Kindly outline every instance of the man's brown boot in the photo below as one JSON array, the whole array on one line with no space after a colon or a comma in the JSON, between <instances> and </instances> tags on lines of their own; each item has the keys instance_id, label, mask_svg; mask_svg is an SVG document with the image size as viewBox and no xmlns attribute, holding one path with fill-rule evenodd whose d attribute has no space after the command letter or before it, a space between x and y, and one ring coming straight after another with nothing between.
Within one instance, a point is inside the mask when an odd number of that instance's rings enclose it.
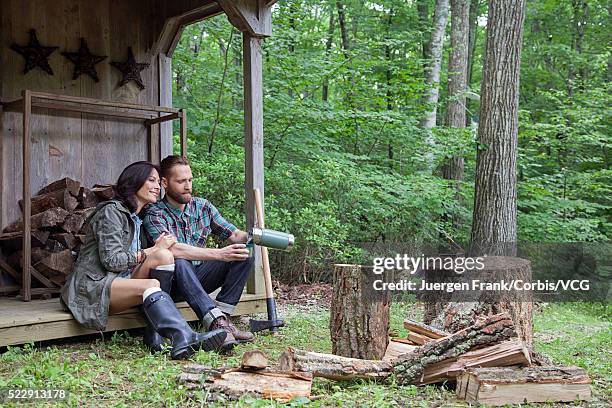
<instances>
[{"instance_id":1,"label":"man's brown boot","mask_svg":"<svg viewBox=\"0 0 612 408\"><path fill-rule=\"evenodd\" d=\"M255 337L254 336L252 332L238 330L232 323L228 315L226 315L226 319L229 329L229 331L239 343L246 343L253 342Z\"/></svg>"},{"instance_id":2,"label":"man's brown boot","mask_svg":"<svg viewBox=\"0 0 612 408\"><path fill-rule=\"evenodd\" d=\"M222 351L229 351L233 349L238 343L232 332L231 328L229 327L228 320L224 313L218 308L214 308L209 311L203 318L203 323L204 327L208 326L208 330L211 331L217 329L223 329L227 334L226 338L221 347Z\"/></svg>"}]
</instances>

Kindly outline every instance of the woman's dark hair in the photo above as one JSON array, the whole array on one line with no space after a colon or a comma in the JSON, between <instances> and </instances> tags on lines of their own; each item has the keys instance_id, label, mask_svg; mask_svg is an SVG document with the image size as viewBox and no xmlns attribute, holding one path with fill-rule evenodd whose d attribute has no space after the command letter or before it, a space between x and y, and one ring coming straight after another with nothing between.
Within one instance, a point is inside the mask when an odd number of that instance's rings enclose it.
<instances>
[{"instance_id":1,"label":"woman's dark hair","mask_svg":"<svg viewBox=\"0 0 612 408\"><path fill-rule=\"evenodd\" d=\"M140 161L128 165L122 172L118 179L115 189L115 199L121 201L132 213L136 210L138 205L136 197L136 193L144 184L150 175L152 170L155 169L159 175L160 171L158 166L146 161Z\"/></svg>"}]
</instances>

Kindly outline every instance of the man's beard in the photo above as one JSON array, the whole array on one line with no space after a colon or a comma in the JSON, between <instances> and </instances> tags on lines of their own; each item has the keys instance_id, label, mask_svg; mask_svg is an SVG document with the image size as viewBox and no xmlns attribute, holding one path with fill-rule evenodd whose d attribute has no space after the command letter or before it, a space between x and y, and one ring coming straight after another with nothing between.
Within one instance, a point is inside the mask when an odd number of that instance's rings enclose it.
<instances>
[{"instance_id":1,"label":"man's beard","mask_svg":"<svg viewBox=\"0 0 612 408\"><path fill-rule=\"evenodd\" d=\"M180 194L169 190L166 190L166 194L175 201L179 203L180 204L188 204L191 199L191 193Z\"/></svg>"}]
</instances>

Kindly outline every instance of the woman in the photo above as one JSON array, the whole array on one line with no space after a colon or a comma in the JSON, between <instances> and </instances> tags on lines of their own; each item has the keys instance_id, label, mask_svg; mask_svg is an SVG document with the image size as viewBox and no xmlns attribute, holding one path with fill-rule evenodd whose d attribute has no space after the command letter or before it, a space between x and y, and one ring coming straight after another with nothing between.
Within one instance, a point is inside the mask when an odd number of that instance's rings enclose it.
<instances>
[{"instance_id":1,"label":"woman","mask_svg":"<svg viewBox=\"0 0 612 408\"><path fill-rule=\"evenodd\" d=\"M188 358L195 349L213 350L219 348L226 336L225 331L221 329L205 333L195 333L176 308L170 296L160 288L160 280L150 278L161 270L169 270L170 277L174 268L174 258L169 248L177 241L172 235L162 235L153 247L144 249L144 236L140 232L141 221L138 215L145 205L156 202L160 192L160 182L158 168L150 163L142 161L131 164L123 170L117 182L114 199L99 204L95 212L88 220L90 229L82 246L73 272L62 289L61 301L79 323L89 328L104 331L110 314L118 313L142 303L145 316L150 326L145 334L145 343L153 337L161 335L169 339L172 346L171 358L179 359Z\"/></svg>"}]
</instances>

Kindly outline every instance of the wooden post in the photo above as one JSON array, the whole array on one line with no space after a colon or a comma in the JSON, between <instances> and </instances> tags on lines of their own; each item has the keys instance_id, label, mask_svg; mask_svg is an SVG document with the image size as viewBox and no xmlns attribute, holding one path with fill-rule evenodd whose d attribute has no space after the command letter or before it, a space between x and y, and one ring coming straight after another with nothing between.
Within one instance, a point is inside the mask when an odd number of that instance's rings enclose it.
<instances>
[{"instance_id":1,"label":"wooden post","mask_svg":"<svg viewBox=\"0 0 612 408\"><path fill-rule=\"evenodd\" d=\"M332 353L346 357L373 360L380 360L384 356L388 343L390 296L389 292L375 291L372 284L374 275L371 268L354 265L336 264L333 279L333 292L330 311L330 328L332 344Z\"/></svg>"},{"instance_id":2,"label":"wooden post","mask_svg":"<svg viewBox=\"0 0 612 408\"><path fill-rule=\"evenodd\" d=\"M159 85L159 106L172 106L172 72L171 63L172 59L161 52L158 57ZM172 122L171 121L160 123L159 138L159 152L160 154L158 164L167 156L173 154L173 149Z\"/></svg>"},{"instance_id":3,"label":"wooden post","mask_svg":"<svg viewBox=\"0 0 612 408\"><path fill-rule=\"evenodd\" d=\"M180 136L181 152L181 156L186 157L187 155L187 131L186 116L186 112L184 109L180 109Z\"/></svg>"},{"instance_id":4,"label":"wooden post","mask_svg":"<svg viewBox=\"0 0 612 408\"><path fill-rule=\"evenodd\" d=\"M29 90L22 91L23 101L23 139L22 143L23 189L23 247L23 259L22 288L21 292L24 301L31 301L31 227L30 223L31 207L30 176L30 136L31 98L31 94Z\"/></svg>"},{"instance_id":5,"label":"wooden post","mask_svg":"<svg viewBox=\"0 0 612 408\"><path fill-rule=\"evenodd\" d=\"M254 37L247 33L243 33L244 104L245 136L245 184L247 228L251 229L255 224L255 201L252 193L255 188L259 189L264 199L263 152L263 107L261 39ZM254 270L247 283L247 293L264 293L262 262L258 252L261 249L255 246L255 263Z\"/></svg>"}]
</instances>

